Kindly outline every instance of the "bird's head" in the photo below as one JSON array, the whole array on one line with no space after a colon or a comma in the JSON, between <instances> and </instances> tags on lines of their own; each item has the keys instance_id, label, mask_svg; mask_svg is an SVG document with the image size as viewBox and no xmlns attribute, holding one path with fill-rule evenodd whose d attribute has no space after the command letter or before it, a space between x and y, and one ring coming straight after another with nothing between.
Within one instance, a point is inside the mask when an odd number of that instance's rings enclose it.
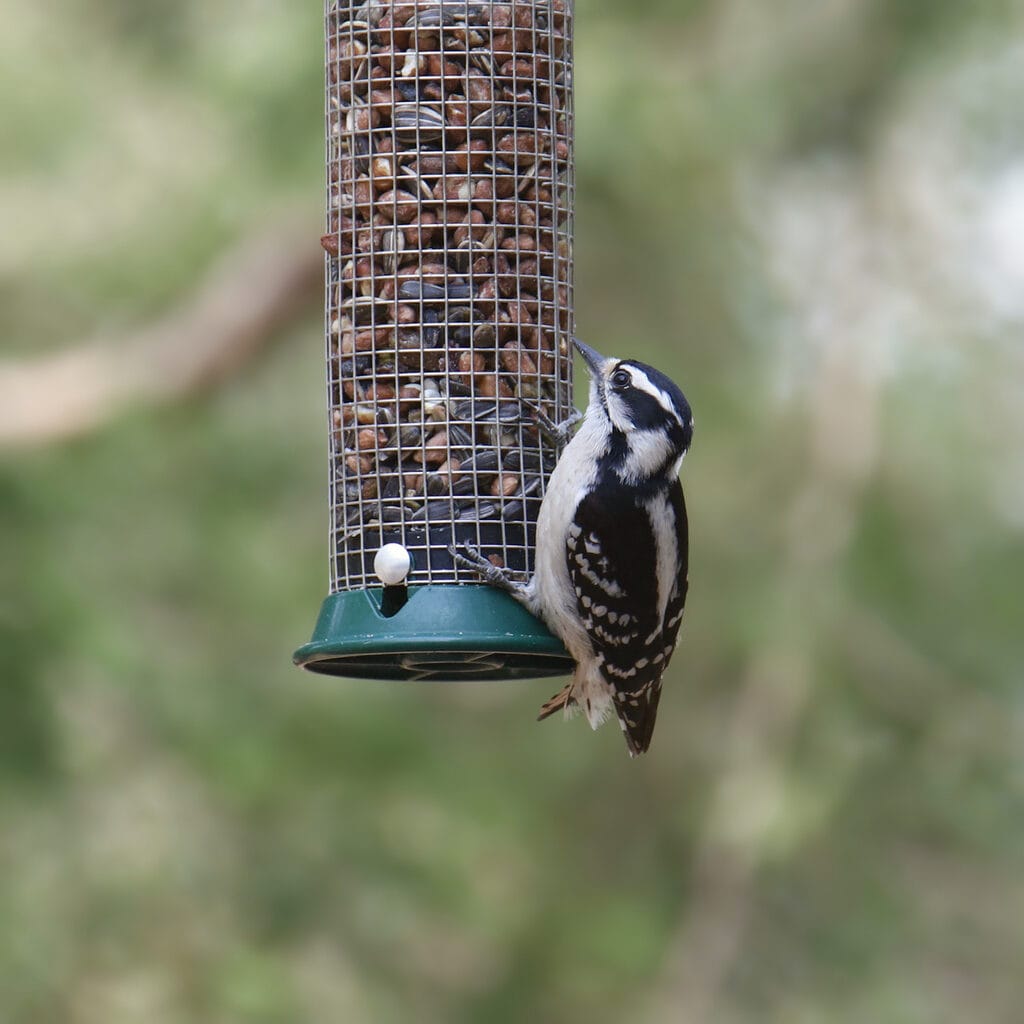
<instances>
[{"instance_id":1,"label":"bird's head","mask_svg":"<svg viewBox=\"0 0 1024 1024\"><path fill-rule=\"evenodd\" d=\"M614 469L625 480L635 482L662 476L671 478L677 475L682 458L690 447L693 431L693 418L689 403L677 385L664 374L649 365L630 359L623 360L603 356L577 339L572 339L590 371L591 381L587 419L596 418L605 429L609 439L608 457Z\"/></svg>"}]
</instances>

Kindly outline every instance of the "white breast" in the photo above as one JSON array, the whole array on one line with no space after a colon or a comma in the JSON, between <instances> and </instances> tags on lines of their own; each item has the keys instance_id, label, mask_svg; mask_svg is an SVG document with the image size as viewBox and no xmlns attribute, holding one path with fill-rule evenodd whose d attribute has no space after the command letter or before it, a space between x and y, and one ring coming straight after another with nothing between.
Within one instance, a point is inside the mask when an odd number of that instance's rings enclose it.
<instances>
[{"instance_id":1,"label":"white breast","mask_svg":"<svg viewBox=\"0 0 1024 1024\"><path fill-rule=\"evenodd\" d=\"M579 622L575 596L566 559L566 536L578 505L593 484L597 461L604 442L605 432L592 416L588 416L561 456L550 478L538 518L535 574L531 583L538 611L551 629L562 639L570 653L578 660L590 654L592 649L586 633Z\"/></svg>"}]
</instances>

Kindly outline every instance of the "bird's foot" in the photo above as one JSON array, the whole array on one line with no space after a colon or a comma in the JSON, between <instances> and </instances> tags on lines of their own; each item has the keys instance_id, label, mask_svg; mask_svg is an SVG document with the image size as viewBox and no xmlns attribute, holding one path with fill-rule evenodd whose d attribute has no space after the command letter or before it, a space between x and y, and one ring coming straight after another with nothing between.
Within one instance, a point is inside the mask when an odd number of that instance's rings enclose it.
<instances>
[{"instance_id":1,"label":"bird's foot","mask_svg":"<svg viewBox=\"0 0 1024 1024\"><path fill-rule=\"evenodd\" d=\"M574 426L584 417L582 413L576 409L564 420L557 423L550 418L540 407L533 409L534 419L541 434L544 438L556 447L562 447L572 438Z\"/></svg>"},{"instance_id":2,"label":"bird's foot","mask_svg":"<svg viewBox=\"0 0 1024 1024\"><path fill-rule=\"evenodd\" d=\"M572 694L572 681L564 686L562 690L543 704L537 717L537 721L542 721L558 711L565 711L567 718L576 708L576 701Z\"/></svg>"},{"instance_id":3,"label":"bird's foot","mask_svg":"<svg viewBox=\"0 0 1024 1024\"><path fill-rule=\"evenodd\" d=\"M448 548L456 565L474 572L482 578L486 583L510 594L522 603L528 605L527 592L528 588L525 583L517 581L514 577L521 574L495 565L468 543L463 543Z\"/></svg>"}]
</instances>

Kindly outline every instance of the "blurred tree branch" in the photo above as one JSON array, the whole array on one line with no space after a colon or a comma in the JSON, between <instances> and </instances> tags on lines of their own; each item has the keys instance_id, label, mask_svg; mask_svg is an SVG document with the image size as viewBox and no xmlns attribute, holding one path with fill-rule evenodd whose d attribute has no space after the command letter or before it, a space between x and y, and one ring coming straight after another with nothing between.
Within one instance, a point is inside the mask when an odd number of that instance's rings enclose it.
<instances>
[{"instance_id":1,"label":"blurred tree branch","mask_svg":"<svg viewBox=\"0 0 1024 1024\"><path fill-rule=\"evenodd\" d=\"M301 217L293 216L243 240L221 258L191 296L156 322L120 340L83 341L61 352L34 359L0 359L0 448L60 442L95 431L132 406L170 402L214 387L232 376L279 333L280 328L309 308L321 281L323 258L315 225Z\"/></svg>"}]
</instances>

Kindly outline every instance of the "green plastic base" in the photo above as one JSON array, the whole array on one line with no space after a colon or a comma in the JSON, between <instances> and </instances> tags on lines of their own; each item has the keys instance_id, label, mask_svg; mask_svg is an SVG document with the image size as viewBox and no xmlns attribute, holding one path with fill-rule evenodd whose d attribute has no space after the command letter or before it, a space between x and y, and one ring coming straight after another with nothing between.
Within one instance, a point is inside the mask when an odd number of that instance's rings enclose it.
<instances>
[{"instance_id":1,"label":"green plastic base","mask_svg":"<svg viewBox=\"0 0 1024 1024\"><path fill-rule=\"evenodd\" d=\"M574 664L561 642L509 595L485 585L431 585L408 588L408 601L390 616L382 612L383 588L332 594L324 600L311 641L294 653L294 664L319 673L367 679L494 680L526 679L570 674Z\"/></svg>"}]
</instances>

